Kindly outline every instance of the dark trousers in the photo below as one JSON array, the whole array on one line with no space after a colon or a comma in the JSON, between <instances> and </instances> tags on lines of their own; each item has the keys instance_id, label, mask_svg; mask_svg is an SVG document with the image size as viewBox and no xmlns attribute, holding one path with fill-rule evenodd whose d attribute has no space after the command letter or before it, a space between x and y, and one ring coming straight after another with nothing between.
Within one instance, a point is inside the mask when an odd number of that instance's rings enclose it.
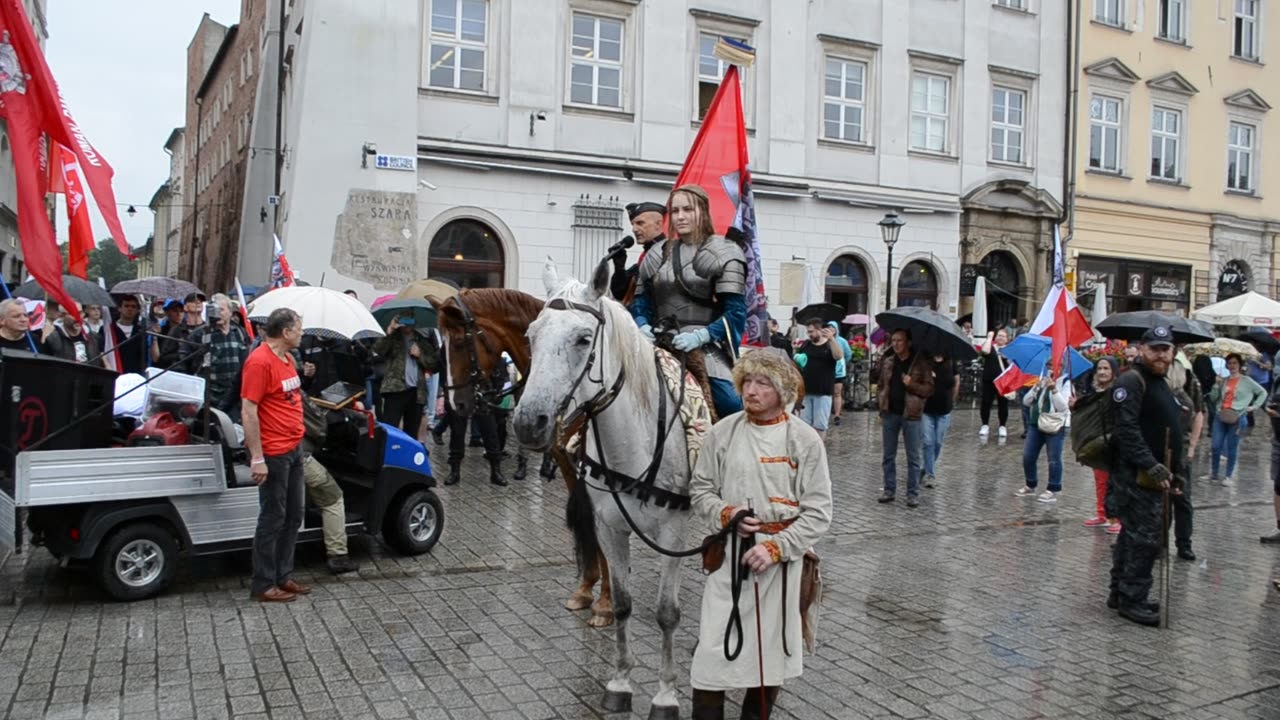
<instances>
[{"instance_id":1,"label":"dark trousers","mask_svg":"<svg viewBox=\"0 0 1280 720\"><path fill-rule=\"evenodd\" d=\"M1152 571L1160 550L1162 538L1162 494L1132 487L1112 489L1118 518L1122 524L1122 530L1113 549L1113 566L1111 572L1111 590L1120 594L1122 603L1133 605L1147 601L1153 582ZM1133 478L1127 478L1127 483L1133 483ZM1112 483L1117 482L1113 474Z\"/></svg>"},{"instance_id":2,"label":"dark trousers","mask_svg":"<svg viewBox=\"0 0 1280 720\"><path fill-rule=\"evenodd\" d=\"M1190 485L1195 476L1192 467L1192 461L1188 459L1185 472L1186 477L1183 483L1181 495L1171 495L1171 513L1176 549L1190 549L1193 526L1193 508Z\"/></svg>"},{"instance_id":3,"label":"dark trousers","mask_svg":"<svg viewBox=\"0 0 1280 720\"><path fill-rule=\"evenodd\" d=\"M252 551L253 569L251 592L256 595L287 582L294 570L294 553L303 511L304 486L303 457L299 448L285 454L265 457L269 476L258 488L260 508Z\"/></svg>"},{"instance_id":4,"label":"dark trousers","mask_svg":"<svg viewBox=\"0 0 1280 720\"><path fill-rule=\"evenodd\" d=\"M1009 401L998 392L991 381L984 381L980 407L980 417L983 425L989 425L990 416L993 403L997 404L999 425L1007 426L1009 406Z\"/></svg>"},{"instance_id":5,"label":"dark trousers","mask_svg":"<svg viewBox=\"0 0 1280 720\"><path fill-rule=\"evenodd\" d=\"M382 394L382 410L379 416L380 421L396 427L400 427L413 438L417 437L423 414L424 405L417 401L418 394L415 388L402 391Z\"/></svg>"},{"instance_id":6,"label":"dark trousers","mask_svg":"<svg viewBox=\"0 0 1280 720\"><path fill-rule=\"evenodd\" d=\"M460 463L465 456L466 443L468 439L467 428L469 418L473 428L477 428L484 445L484 456L492 462L502 459L494 413L475 414L468 418L454 411L449 413L450 425L448 460L450 464Z\"/></svg>"}]
</instances>

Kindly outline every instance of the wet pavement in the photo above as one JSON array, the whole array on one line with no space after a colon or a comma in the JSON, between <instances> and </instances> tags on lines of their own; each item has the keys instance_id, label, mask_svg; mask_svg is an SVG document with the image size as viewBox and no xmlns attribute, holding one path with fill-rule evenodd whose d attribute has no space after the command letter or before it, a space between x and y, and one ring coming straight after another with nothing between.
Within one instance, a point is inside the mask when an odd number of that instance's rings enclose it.
<instances>
[{"instance_id":1,"label":"wet pavement","mask_svg":"<svg viewBox=\"0 0 1280 720\"><path fill-rule=\"evenodd\" d=\"M1258 536L1273 526L1265 432L1245 440L1235 486L1194 484L1196 562L1175 561L1171 570L1172 628L1157 630L1132 625L1104 607L1112 536L1080 525L1093 508L1093 476L1067 458L1065 492L1053 506L1012 496L1022 483L1020 439L979 445L976 413L967 406L955 413L936 489L924 491L921 508L878 505L880 429L873 415L853 412L829 437L837 520L820 549L826 586L818 652L806 660L805 676L785 687L774 718L1280 718L1280 595L1269 582L1280 573L1280 549L1258 544ZM82 573L59 569L42 549L7 561L0 578L0 683L0 712L7 718L496 718L615 718L597 710L613 656L612 631L586 628L586 615L561 609L575 583L573 557L562 519L564 484L531 478L503 489L488 485L478 450L471 450L463 485L439 490L448 515L442 541L428 556L404 560L371 541L352 542L363 571L338 578L327 575L317 547L300 552L299 580L315 584L315 593L287 606L264 606L249 600L247 554L194 562L159 599L129 604L111 603ZM657 684L658 638L653 611L658 566L648 549L634 550L635 717L645 717ZM684 616L676 641L688 717L688 664L696 637L701 576L688 561L681 598Z\"/></svg>"}]
</instances>

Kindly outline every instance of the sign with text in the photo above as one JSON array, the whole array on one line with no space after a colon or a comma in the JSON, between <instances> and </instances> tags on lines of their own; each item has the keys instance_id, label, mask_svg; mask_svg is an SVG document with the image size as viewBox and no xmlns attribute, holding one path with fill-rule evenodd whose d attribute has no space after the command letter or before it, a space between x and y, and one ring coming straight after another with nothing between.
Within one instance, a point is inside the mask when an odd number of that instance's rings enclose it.
<instances>
[{"instance_id":1,"label":"sign with text","mask_svg":"<svg viewBox=\"0 0 1280 720\"><path fill-rule=\"evenodd\" d=\"M961 297L974 297L976 290L976 280L979 274L979 264L962 264L960 271L959 293Z\"/></svg>"},{"instance_id":2,"label":"sign with text","mask_svg":"<svg viewBox=\"0 0 1280 720\"><path fill-rule=\"evenodd\" d=\"M383 169L405 171L416 171L416 157L410 156L389 155L377 154L375 161L375 167L378 169Z\"/></svg>"}]
</instances>

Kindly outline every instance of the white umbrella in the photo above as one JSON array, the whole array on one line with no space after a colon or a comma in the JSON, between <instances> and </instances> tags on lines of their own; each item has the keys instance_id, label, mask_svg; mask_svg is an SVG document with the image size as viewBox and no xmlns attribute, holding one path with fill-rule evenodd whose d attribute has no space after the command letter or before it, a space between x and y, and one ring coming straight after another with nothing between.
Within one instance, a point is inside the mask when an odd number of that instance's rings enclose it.
<instances>
[{"instance_id":1,"label":"white umbrella","mask_svg":"<svg viewBox=\"0 0 1280 720\"><path fill-rule=\"evenodd\" d=\"M1105 320L1108 314L1106 306L1106 287L1105 283L1101 283L1094 287L1094 298L1090 318L1091 325L1095 330L1095 340L1101 341L1103 339L1097 328L1102 321Z\"/></svg>"},{"instance_id":2,"label":"white umbrella","mask_svg":"<svg viewBox=\"0 0 1280 720\"><path fill-rule=\"evenodd\" d=\"M823 286L819 281L814 267L806 264L804 278L800 300L798 307L802 308L812 304L824 301Z\"/></svg>"},{"instance_id":3,"label":"white umbrella","mask_svg":"<svg viewBox=\"0 0 1280 720\"><path fill-rule=\"evenodd\" d=\"M353 340L381 336L385 334L368 309L356 299L338 291L316 286L293 286L273 290L258 298L248 307L247 314L251 320L265 321L274 310L281 308L290 308L300 315L305 333L325 337L334 337Z\"/></svg>"},{"instance_id":4,"label":"white umbrella","mask_svg":"<svg viewBox=\"0 0 1280 720\"><path fill-rule=\"evenodd\" d=\"M976 279L974 293L974 303L972 317L972 336L976 338L985 339L988 332L987 288L985 277L979 275Z\"/></svg>"},{"instance_id":5,"label":"white umbrella","mask_svg":"<svg viewBox=\"0 0 1280 720\"><path fill-rule=\"evenodd\" d=\"M1280 303L1255 292L1249 292L1214 304L1194 312L1195 319L1216 325L1235 326L1252 326L1273 327L1280 326Z\"/></svg>"}]
</instances>

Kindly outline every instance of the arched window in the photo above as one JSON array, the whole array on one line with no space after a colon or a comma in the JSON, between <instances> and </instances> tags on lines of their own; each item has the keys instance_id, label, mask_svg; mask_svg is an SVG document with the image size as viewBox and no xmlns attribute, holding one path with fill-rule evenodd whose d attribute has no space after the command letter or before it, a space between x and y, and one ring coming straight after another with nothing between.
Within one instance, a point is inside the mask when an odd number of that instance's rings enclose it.
<instances>
[{"instance_id":1,"label":"arched window","mask_svg":"<svg viewBox=\"0 0 1280 720\"><path fill-rule=\"evenodd\" d=\"M866 268L860 259L851 255L842 255L830 264L825 282L825 300L845 308L848 314L864 314L868 312L868 284Z\"/></svg>"},{"instance_id":2,"label":"arched window","mask_svg":"<svg viewBox=\"0 0 1280 720\"><path fill-rule=\"evenodd\" d=\"M920 306L937 310L937 280L933 268L925 262L919 261L912 261L902 268L898 278L898 295L897 302L898 306Z\"/></svg>"},{"instance_id":3,"label":"arched window","mask_svg":"<svg viewBox=\"0 0 1280 720\"><path fill-rule=\"evenodd\" d=\"M505 260L502 244L496 234L488 225L474 219L460 219L449 222L440 229L432 239L429 251L429 277L450 280L461 288L499 288L503 286Z\"/></svg>"},{"instance_id":4,"label":"arched window","mask_svg":"<svg viewBox=\"0 0 1280 720\"><path fill-rule=\"evenodd\" d=\"M986 279L987 295L988 327L1001 327L1014 320L1018 310L1018 289L1022 283L1016 262L1011 254L1006 251L997 250L990 253L983 258L980 264L980 274Z\"/></svg>"},{"instance_id":5,"label":"arched window","mask_svg":"<svg viewBox=\"0 0 1280 720\"><path fill-rule=\"evenodd\" d=\"M1247 264L1239 260L1231 260L1223 265L1218 281L1217 301L1221 301L1235 297L1249 291L1250 275Z\"/></svg>"}]
</instances>

